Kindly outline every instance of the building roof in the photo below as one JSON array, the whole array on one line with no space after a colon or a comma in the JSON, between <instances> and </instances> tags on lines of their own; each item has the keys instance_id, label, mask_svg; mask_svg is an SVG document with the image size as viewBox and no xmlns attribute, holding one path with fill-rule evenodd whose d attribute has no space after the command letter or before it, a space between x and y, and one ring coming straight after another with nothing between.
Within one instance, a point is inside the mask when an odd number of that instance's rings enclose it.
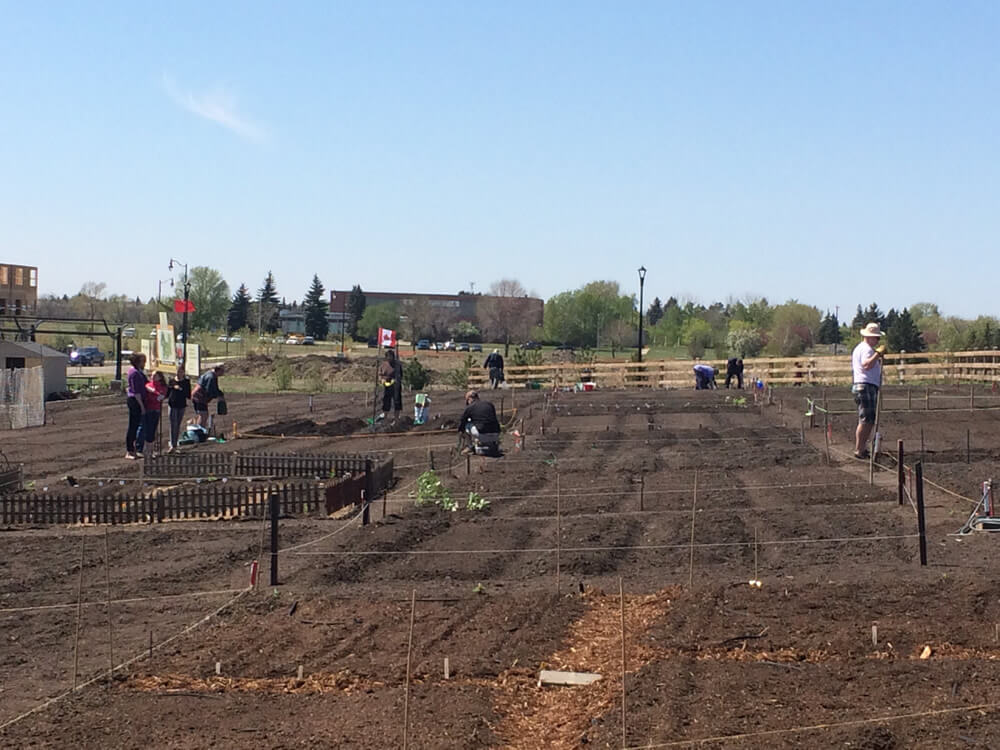
<instances>
[{"instance_id":1,"label":"building roof","mask_svg":"<svg viewBox=\"0 0 1000 750\"><path fill-rule=\"evenodd\" d=\"M10 356L12 353L17 352L24 356L47 358L58 358L67 359L67 355L63 352L35 342L20 342L0 340L0 352L6 356Z\"/></svg>"}]
</instances>

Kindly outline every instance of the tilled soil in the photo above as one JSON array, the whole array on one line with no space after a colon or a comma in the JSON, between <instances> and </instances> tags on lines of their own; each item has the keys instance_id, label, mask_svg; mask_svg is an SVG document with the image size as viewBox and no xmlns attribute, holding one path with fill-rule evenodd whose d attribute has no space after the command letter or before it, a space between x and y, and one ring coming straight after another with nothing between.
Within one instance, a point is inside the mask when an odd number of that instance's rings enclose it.
<instances>
[{"instance_id":1,"label":"tilled soil","mask_svg":"<svg viewBox=\"0 0 1000 750\"><path fill-rule=\"evenodd\" d=\"M261 522L226 520L117 527L106 534L98 527L7 530L0 572L2 724L72 687L75 651L80 683L97 676L98 682L0 730L4 745L23 747L391 747L438 748L672 746L719 737L710 747L987 747L999 729L992 693L1000 675L1000 596L991 582L998 538L985 533L954 537L996 464L990 434L997 415L983 394L978 409L905 409L907 391L890 388L880 426L884 447L903 439L909 465L924 430L924 474L956 494L926 486L928 567L920 567L913 506L898 503L895 467L887 456L869 485L867 464L849 458L856 416L834 412L828 453L822 415L809 428L805 398L823 399L821 389L787 388L765 407L733 402L726 392L504 393L504 421L527 435L520 451L508 434L503 459L459 456L448 424L462 407L461 393L434 395L436 421L369 430L371 404L358 395L306 397L231 396L239 431L254 435L225 444L229 450L393 452L398 485L373 505L370 526L356 518L281 520L278 587L266 586L269 556ZM40 484L70 472L82 483L135 470L110 451L124 425L122 404L107 400L54 406L56 424L25 432L3 450ZM415 479L432 464L459 509L414 504ZM598 672L603 678L589 687L538 687L542 668ZM147 651L227 604L217 615L106 679L109 666ZM968 402L967 388L936 388L930 403ZM244 593L253 559L262 564L262 585ZM830 411L849 411L844 392L825 394ZM466 509L470 492L490 500L483 511Z\"/></svg>"}]
</instances>

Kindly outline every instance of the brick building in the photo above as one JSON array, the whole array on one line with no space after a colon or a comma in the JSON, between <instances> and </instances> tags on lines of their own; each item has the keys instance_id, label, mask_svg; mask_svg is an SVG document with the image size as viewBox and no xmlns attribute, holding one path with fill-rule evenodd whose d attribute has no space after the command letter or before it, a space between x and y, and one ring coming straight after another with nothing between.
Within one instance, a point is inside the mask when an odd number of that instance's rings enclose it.
<instances>
[{"instance_id":1,"label":"brick building","mask_svg":"<svg viewBox=\"0 0 1000 750\"><path fill-rule=\"evenodd\" d=\"M11 315L34 314L37 307L37 267L6 264L0 264L0 315Z\"/></svg>"},{"instance_id":2,"label":"brick building","mask_svg":"<svg viewBox=\"0 0 1000 750\"><path fill-rule=\"evenodd\" d=\"M407 311L425 300L433 315L452 322L468 321L481 330L485 327L480 312L484 304L489 304L496 300L503 300L504 305L516 305L516 313L526 332L533 327L543 325L544 301L538 298L527 297L511 298L501 298L478 294L425 294L398 292L363 292L367 306L390 303L397 303L401 315L404 319L408 317ZM351 290L330 290L330 319L342 321L347 319L347 305Z\"/></svg>"}]
</instances>

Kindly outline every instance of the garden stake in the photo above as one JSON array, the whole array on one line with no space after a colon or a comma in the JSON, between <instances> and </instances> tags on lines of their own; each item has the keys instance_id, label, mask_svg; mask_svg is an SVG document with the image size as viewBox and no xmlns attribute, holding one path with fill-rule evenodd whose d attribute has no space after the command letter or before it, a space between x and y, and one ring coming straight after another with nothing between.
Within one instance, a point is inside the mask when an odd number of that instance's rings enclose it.
<instances>
[{"instance_id":1,"label":"garden stake","mask_svg":"<svg viewBox=\"0 0 1000 750\"><path fill-rule=\"evenodd\" d=\"M408 718L409 688L411 668L411 659L414 619L415 617L415 589L413 589L411 595L411 612L408 641L406 669L406 681L404 687L404 707L403 750L406 750L408 743Z\"/></svg>"},{"instance_id":2,"label":"garden stake","mask_svg":"<svg viewBox=\"0 0 1000 750\"><path fill-rule=\"evenodd\" d=\"M303 665L298 665L297 672L297 678L300 682L303 680L304 676L304 669Z\"/></svg>"},{"instance_id":3,"label":"garden stake","mask_svg":"<svg viewBox=\"0 0 1000 750\"><path fill-rule=\"evenodd\" d=\"M916 473L916 491L919 541L920 551L920 562L921 566L927 566L926 537L923 486L922 462L917 462L915 467Z\"/></svg>"},{"instance_id":4,"label":"garden stake","mask_svg":"<svg viewBox=\"0 0 1000 750\"><path fill-rule=\"evenodd\" d=\"M445 656L444 659L444 679L446 680L450 679L450 670L449 657Z\"/></svg>"},{"instance_id":5,"label":"garden stake","mask_svg":"<svg viewBox=\"0 0 1000 750\"><path fill-rule=\"evenodd\" d=\"M470 475L471 471L471 457L470 455L466 455L466 474L467 478Z\"/></svg>"},{"instance_id":6,"label":"garden stake","mask_svg":"<svg viewBox=\"0 0 1000 750\"><path fill-rule=\"evenodd\" d=\"M759 582L759 572L758 559L759 555L758 538L758 528L755 526L754 533L754 580Z\"/></svg>"},{"instance_id":7,"label":"garden stake","mask_svg":"<svg viewBox=\"0 0 1000 750\"><path fill-rule=\"evenodd\" d=\"M215 665L215 674L217 675L221 675L221 662L216 660Z\"/></svg>"},{"instance_id":8,"label":"garden stake","mask_svg":"<svg viewBox=\"0 0 1000 750\"><path fill-rule=\"evenodd\" d=\"M108 678L110 683L112 679L115 664L114 659L112 614L111 605L112 597L111 593L109 539L107 526L105 529L105 567L106 571L107 605L108 626L109 640L109 654L110 666Z\"/></svg>"},{"instance_id":9,"label":"garden stake","mask_svg":"<svg viewBox=\"0 0 1000 750\"><path fill-rule=\"evenodd\" d=\"M278 494L274 493L269 496L269 509L271 525L270 544L271 559L270 572L270 585L275 586L279 585L278 580L278 520L280 513Z\"/></svg>"},{"instance_id":10,"label":"garden stake","mask_svg":"<svg viewBox=\"0 0 1000 750\"><path fill-rule=\"evenodd\" d=\"M995 624L995 629L994 638L995 642L1000 642L1000 623L996 623L998 624Z\"/></svg>"},{"instance_id":11,"label":"garden stake","mask_svg":"<svg viewBox=\"0 0 1000 750\"><path fill-rule=\"evenodd\" d=\"M877 625L873 624L871 630L872 643L873 647L877 647L878 636L877 635Z\"/></svg>"},{"instance_id":12,"label":"garden stake","mask_svg":"<svg viewBox=\"0 0 1000 750\"><path fill-rule=\"evenodd\" d=\"M504 396L501 396L500 414L501 420L502 421L504 417Z\"/></svg>"},{"instance_id":13,"label":"garden stake","mask_svg":"<svg viewBox=\"0 0 1000 750\"><path fill-rule=\"evenodd\" d=\"M434 461L434 457L432 449L428 449L427 453L428 457L428 466L431 471L435 469Z\"/></svg>"},{"instance_id":14,"label":"garden stake","mask_svg":"<svg viewBox=\"0 0 1000 750\"><path fill-rule=\"evenodd\" d=\"M971 431L967 427L967 464L971 463Z\"/></svg>"},{"instance_id":15,"label":"garden stake","mask_svg":"<svg viewBox=\"0 0 1000 750\"><path fill-rule=\"evenodd\" d=\"M925 387L925 410L929 410L929 388Z\"/></svg>"},{"instance_id":16,"label":"garden stake","mask_svg":"<svg viewBox=\"0 0 1000 750\"><path fill-rule=\"evenodd\" d=\"M621 631L622 635L621 642L621 669L622 691L622 747L627 748L626 698L626 641L625 618L625 608L622 578L619 576L620 609Z\"/></svg>"},{"instance_id":17,"label":"garden stake","mask_svg":"<svg viewBox=\"0 0 1000 750\"><path fill-rule=\"evenodd\" d=\"M77 680L79 656L78 644L81 624L82 604L82 586L85 548L86 536L81 536L81 546L80 565L78 581L78 594L76 626L74 642L74 664L73 691L77 686Z\"/></svg>"},{"instance_id":18,"label":"garden stake","mask_svg":"<svg viewBox=\"0 0 1000 750\"><path fill-rule=\"evenodd\" d=\"M689 574L689 589L693 587L694 544L695 536L695 524L697 497L698 475L698 470L696 469L694 475L694 483L692 509L691 529L690 534Z\"/></svg>"},{"instance_id":19,"label":"garden stake","mask_svg":"<svg viewBox=\"0 0 1000 750\"><path fill-rule=\"evenodd\" d=\"M383 521L386 517L387 509L387 502L388 490L387 488L383 490L382 515Z\"/></svg>"},{"instance_id":20,"label":"garden stake","mask_svg":"<svg viewBox=\"0 0 1000 750\"><path fill-rule=\"evenodd\" d=\"M557 486L556 504L557 518L556 574L556 582L557 594L561 593L560 577L561 569L561 474L557 472L556 480Z\"/></svg>"},{"instance_id":21,"label":"garden stake","mask_svg":"<svg viewBox=\"0 0 1000 750\"><path fill-rule=\"evenodd\" d=\"M640 492L639 503L640 507L639 510L642 511L644 510L644 483L645 485L644 477L644 473L640 475Z\"/></svg>"},{"instance_id":22,"label":"garden stake","mask_svg":"<svg viewBox=\"0 0 1000 750\"><path fill-rule=\"evenodd\" d=\"M826 457L827 465L831 465L830 443L829 416L827 412L824 412L824 430L826 450Z\"/></svg>"},{"instance_id":23,"label":"garden stake","mask_svg":"<svg viewBox=\"0 0 1000 750\"><path fill-rule=\"evenodd\" d=\"M153 632L149 630L149 636L148 659L151 665L153 656Z\"/></svg>"},{"instance_id":24,"label":"garden stake","mask_svg":"<svg viewBox=\"0 0 1000 750\"><path fill-rule=\"evenodd\" d=\"M897 440L897 472L898 494L898 503L901 507L904 503L905 483L904 446L903 439Z\"/></svg>"},{"instance_id":25,"label":"garden stake","mask_svg":"<svg viewBox=\"0 0 1000 750\"><path fill-rule=\"evenodd\" d=\"M907 411L912 410L912 389L908 387L907 392Z\"/></svg>"}]
</instances>

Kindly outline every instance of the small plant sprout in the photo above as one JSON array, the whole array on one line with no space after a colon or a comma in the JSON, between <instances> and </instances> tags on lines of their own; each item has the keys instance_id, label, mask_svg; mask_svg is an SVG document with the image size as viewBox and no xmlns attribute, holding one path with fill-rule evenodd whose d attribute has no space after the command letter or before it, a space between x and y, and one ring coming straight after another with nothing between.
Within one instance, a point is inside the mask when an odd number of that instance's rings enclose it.
<instances>
[{"instance_id":1,"label":"small plant sprout","mask_svg":"<svg viewBox=\"0 0 1000 750\"><path fill-rule=\"evenodd\" d=\"M470 492L467 501L466 509L472 511L479 511L484 510L489 507L490 504L488 500L475 492Z\"/></svg>"},{"instance_id":2,"label":"small plant sprout","mask_svg":"<svg viewBox=\"0 0 1000 750\"><path fill-rule=\"evenodd\" d=\"M485 594L485 588L481 582L479 582L472 589L473 593L480 594Z\"/></svg>"}]
</instances>

